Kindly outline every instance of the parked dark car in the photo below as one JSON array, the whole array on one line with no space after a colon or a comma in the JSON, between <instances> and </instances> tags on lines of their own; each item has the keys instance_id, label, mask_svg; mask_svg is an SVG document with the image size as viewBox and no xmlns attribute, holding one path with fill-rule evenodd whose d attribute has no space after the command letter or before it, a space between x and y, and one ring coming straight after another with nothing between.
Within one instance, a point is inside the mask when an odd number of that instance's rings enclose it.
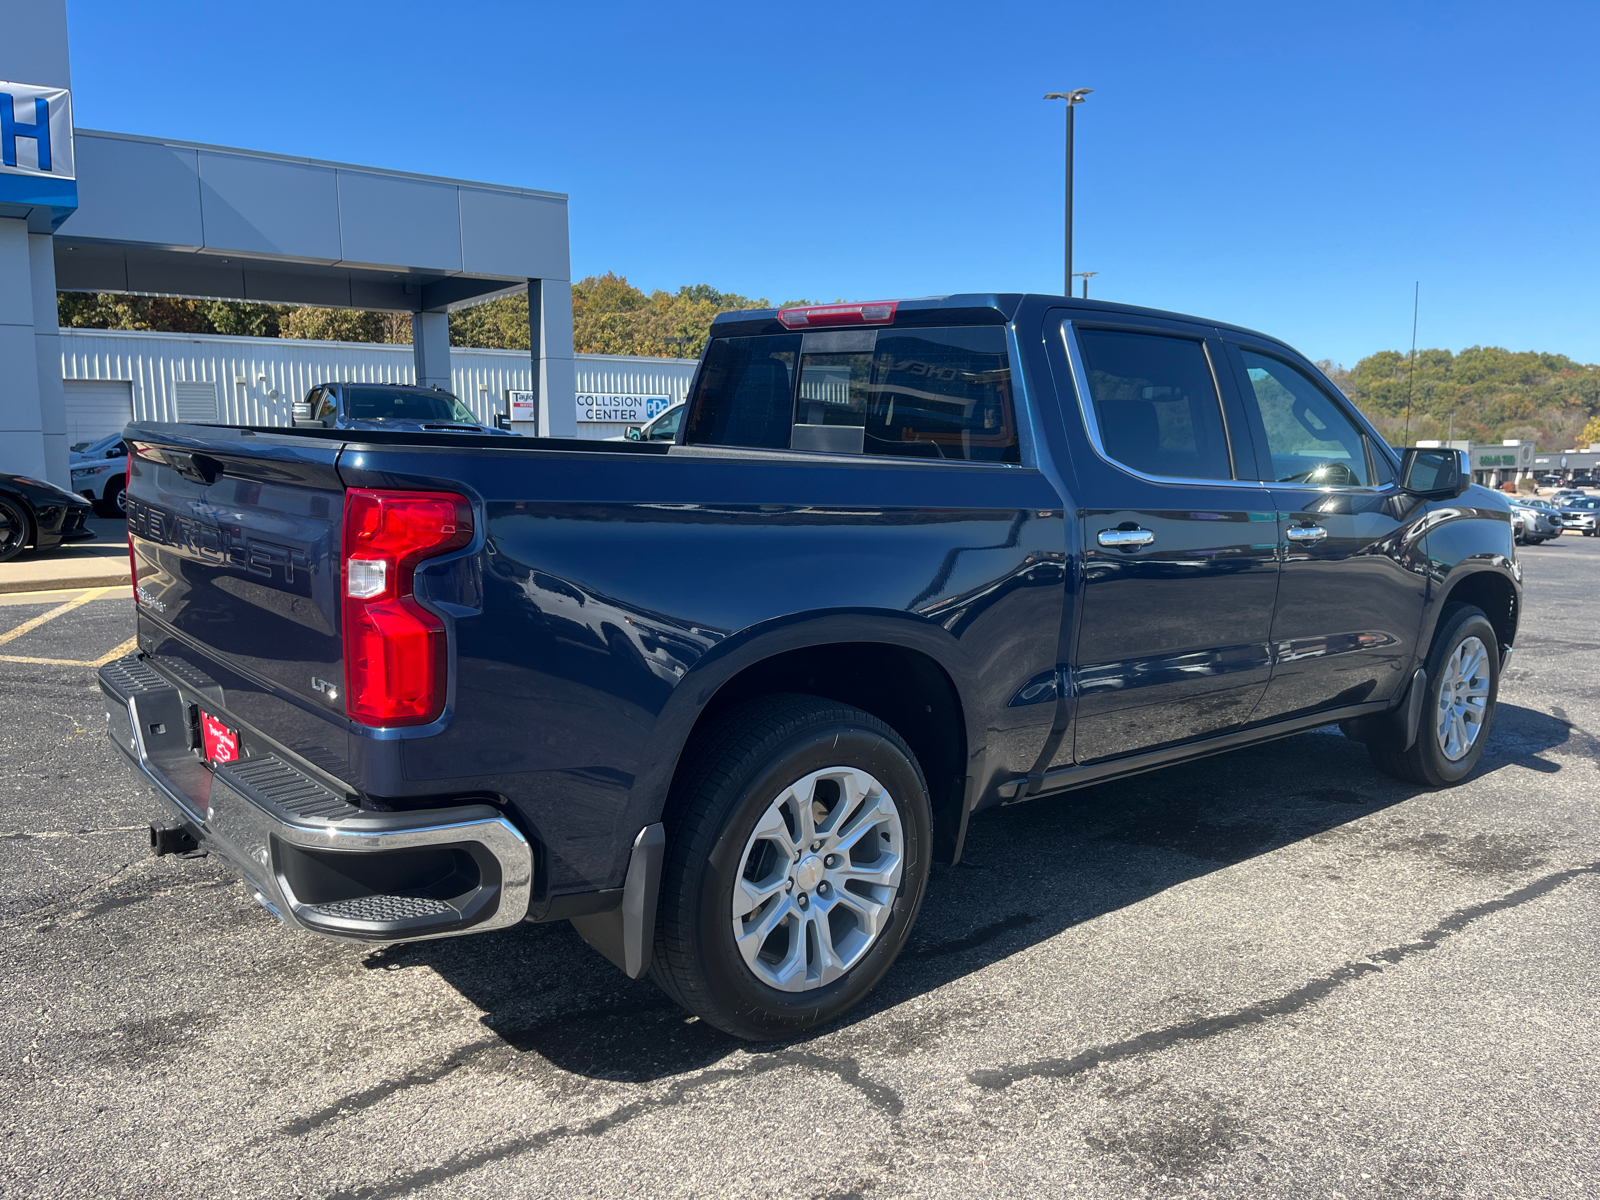
<instances>
[{"instance_id":1,"label":"parked dark car","mask_svg":"<svg viewBox=\"0 0 1600 1200\"><path fill-rule=\"evenodd\" d=\"M285 923L346 938L396 942L563 918L630 977L650 972L668 994L708 1022L746 1038L785 1036L837 1016L878 983L907 940L935 862L959 860L971 814L1339 722L1385 772L1425 788L1459 783L1479 763L1517 628L1522 592L1506 497L1471 483L1464 455L1448 448L1393 452L1313 365L1282 342L1232 326L1158 311L1048 296L969 295L729 314L716 320L673 445L134 424L128 508L138 599L139 652L101 670L112 738L159 794L165 815L150 830L158 853L206 845Z\"/></svg>"},{"instance_id":2,"label":"parked dark car","mask_svg":"<svg viewBox=\"0 0 1600 1200\"><path fill-rule=\"evenodd\" d=\"M33 477L0 473L0 563L15 558L30 546L37 552L53 551L63 543L94 538L94 532L84 524L91 511L91 504L80 496Z\"/></svg>"},{"instance_id":3,"label":"parked dark car","mask_svg":"<svg viewBox=\"0 0 1600 1200\"><path fill-rule=\"evenodd\" d=\"M440 389L409 385L356 382L329 382L316 385L307 394L306 399L293 405L293 423L298 428L435 433L463 433L517 436L509 431L482 423L456 396Z\"/></svg>"}]
</instances>

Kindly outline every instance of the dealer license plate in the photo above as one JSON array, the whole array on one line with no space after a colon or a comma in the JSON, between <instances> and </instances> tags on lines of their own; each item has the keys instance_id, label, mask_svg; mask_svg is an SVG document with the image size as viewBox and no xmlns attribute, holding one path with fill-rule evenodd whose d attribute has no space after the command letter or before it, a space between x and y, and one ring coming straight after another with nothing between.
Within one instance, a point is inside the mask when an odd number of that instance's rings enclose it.
<instances>
[{"instance_id":1,"label":"dealer license plate","mask_svg":"<svg viewBox=\"0 0 1600 1200\"><path fill-rule=\"evenodd\" d=\"M224 763L236 761L239 756L238 733L202 710L201 715L201 722L204 754L209 763Z\"/></svg>"}]
</instances>

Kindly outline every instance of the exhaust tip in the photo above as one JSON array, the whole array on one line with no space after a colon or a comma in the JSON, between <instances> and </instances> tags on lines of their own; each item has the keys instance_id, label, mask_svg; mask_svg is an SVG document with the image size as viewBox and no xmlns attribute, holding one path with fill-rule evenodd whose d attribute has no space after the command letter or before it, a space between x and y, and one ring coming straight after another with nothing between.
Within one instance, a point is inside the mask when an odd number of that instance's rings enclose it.
<instances>
[{"instance_id":1,"label":"exhaust tip","mask_svg":"<svg viewBox=\"0 0 1600 1200\"><path fill-rule=\"evenodd\" d=\"M158 825L152 822L149 827L150 844L154 856L189 853L198 849L198 842L184 825Z\"/></svg>"}]
</instances>

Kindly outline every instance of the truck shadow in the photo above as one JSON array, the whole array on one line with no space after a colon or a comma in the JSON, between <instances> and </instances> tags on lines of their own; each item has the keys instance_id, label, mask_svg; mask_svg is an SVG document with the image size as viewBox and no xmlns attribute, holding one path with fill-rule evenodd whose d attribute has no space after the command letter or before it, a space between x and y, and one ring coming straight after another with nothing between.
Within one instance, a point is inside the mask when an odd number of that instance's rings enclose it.
<instances>
[{"instance_id":1,"label":"truck shadow","mask_svg":"<svg viewBox=\"0 0 1600 1200\"><path fill-rule=\"evenodd\" d=\"M1518 870L1534 851L1497 842L1450 845L1437 833L1374 834L1367 819L1420 793L1375 771L1363 747L1328 729L1093 788L983 813L973 818L963 862L955 868L936 867L916 930L900 959L868 1000L819 1034L838 1030L999 961L1078 924L1142 901L1180 883L1305 839L1327 835L1347 838L1346 852L1367 856L1421 851L1458 870ZM748 1045L686 1015L649 981L628 981L562 923L524 926L483 937L399 945L374 951L364 961L373 970L428 965L484 1013L484 1025L518 1052L540 1056L558 1070L592 1078L642 1082L700 1069ZM1595 738L1558 716L1502 703L1479 776L1516 764L1547 773L1562 770L1541 752L1572 743L1591 756L1600 756Z\"/></svg>"}]
</instances>

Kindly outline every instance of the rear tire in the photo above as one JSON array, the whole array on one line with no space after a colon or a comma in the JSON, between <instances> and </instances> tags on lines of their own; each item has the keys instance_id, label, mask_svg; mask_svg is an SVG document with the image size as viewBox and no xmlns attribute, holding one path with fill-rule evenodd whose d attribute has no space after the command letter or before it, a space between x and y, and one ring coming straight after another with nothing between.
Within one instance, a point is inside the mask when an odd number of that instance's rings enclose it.
<instances>
[{"instance_id":1,"label":"rear tire","mask_svg":"<svg viewBox=\"0 0 1600 1200\"><path fill-rule=\"evenodd\" d=\"M1416 740L1408 751L1398 752L1368 746L1372 761L1383 773L1413 784L1433 788L1453 786L1467 778L1477 766L1490 732L1497 699L1500 666L1497 636L1486 616L1476 607L1461 605L1447 609L1425 665L1428 679ZM1484 702L1478 715L1474 701L1479 698ZM1449 687L1453 694L1442 700L1441 693ZM1480 649L1482 663L1472 665ZM1457 679L1466 667L1467 680Z\"/></svg>"},{"instance_id":2,"label":"rear tire","mask_svg":"<svg viewBox=\"0 0 1600 1200\"><path fill-rule=\"evenodd\" d=\"M925 780L912 752L887 724L858 708L812 696L789 694L761 698L720 715L688 748L665 820L668 837L651 974L672 999L710 1024L743 1039L768 1040L792 1036L835 1018L862 999L886 973L908 938L926 889L931 857L931 815Z\"/></svg>"}]
</instances>

